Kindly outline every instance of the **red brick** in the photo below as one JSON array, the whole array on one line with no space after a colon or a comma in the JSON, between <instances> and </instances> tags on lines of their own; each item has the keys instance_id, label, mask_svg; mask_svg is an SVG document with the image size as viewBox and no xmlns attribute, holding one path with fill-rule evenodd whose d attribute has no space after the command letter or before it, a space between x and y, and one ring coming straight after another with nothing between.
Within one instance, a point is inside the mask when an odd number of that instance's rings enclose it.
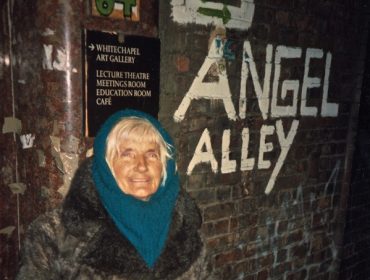
<instances>
[{"instance_id":1,"label":"red brick","mask_svg":"<svg viewBox=\"0 0 370 280\"><path fill-rule=\"evenodd\" d=\"M225 265L231 262L234 262L239 260L242 258L242 254L241 250L237 249L234 249L234 250L219 254L215 256L215 264L217 267Z\"/></svg>"}]
</instances>

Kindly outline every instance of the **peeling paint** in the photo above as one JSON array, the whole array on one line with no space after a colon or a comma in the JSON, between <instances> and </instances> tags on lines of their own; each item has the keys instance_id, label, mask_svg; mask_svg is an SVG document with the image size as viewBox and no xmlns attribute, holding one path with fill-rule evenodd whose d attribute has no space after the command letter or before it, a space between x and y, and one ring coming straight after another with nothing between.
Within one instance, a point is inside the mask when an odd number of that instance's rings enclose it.
<instances>
[{"instance_id":1,"label":"peeling paint","mask_svg":"<svg viewBox=\"0 0 370 280\"><path fill-rule=\"evenodd\" d=\"M64 143L63 148L64 151L72 153L78 153L80 141L78 138L72 135L68 137L66 142Z\"/></svg>"},{"instance_id":2,"label":"peeling paint","mask_svg":"<svg viewBox=\"0 0 370 280\"><path fill-rule=\"evenodd\" d=\"M26 184L18 182L19 183L13 183L9 184L9 188L10 188L13 194L21 194L23 195L26 190Z\"/></svg>"},{"instance_id":3,"label":"peeling paint","mask_svg":"<svg viewBox=\"0 0 370 280\"><path fill-rule=\"evenodd\" d=\"M23 149L27 149L32 148L34 144L35 136L34 134L24 134L26 135L22 135L21 134L20 139L22 146Z\"/></svg>"},{"instance_id":4,"label":"peeling paint","mask_svg":"<svg viewBox=\"0 0 370 280\"><path fill-rule=\"evenodd\" d=\"M86 157L92 157L94 153L93 150L93 148L91 148L87 150L86 153Z\"/></svg>"},{"instance_id":5,"label":"peeling paint","mask_svg":"<svg viewBox=\"0 0 370 280\"><path fill-rule=\"evenodd\" d=\"M53 122L53 128L52 135L58 135L61 129L61 127L62 125L57 122L59 121L55 120Z\"/></svg>"},{"instance_id":6,"label":"peeling paint","mask_svg":"<svg viewBox=\"0 0 370 280\"><path fill-rule=\"evenodd\" d=\"M70 66L67 62L67 54L65 49L63 48L57 48L52 45L47 45L43 45L44 50L44 54L42 64L44 70L70 71Z\"/></svg>"},{"instance_id":7,"label":"peeling paint","mask_svg":"<svg viewBox=\"0 0 370 280\"><path fill-rule=\"evenodd\" d=\"M15 133L20 134L22 129L22 124L20 120L14 117L5 117L4 119L4 123L2 128L2 132L3 134L10 133Z\"/></svg>"},{"instance_id":8,"label":"peeling paint","mask_svg":"<svg viewBox=\"0 0 370 280\"><path fill-rule=\"evenodd\" d=\"M41 33L42 36L50 36L55 35L55 31L49 28L46 28L44 32Z\"/></svg>"},{"instance_id":9,"label":"peeling paint","mask_svg":"<svg viewBox=\"0 0 370 280\"><path fill-rule=\"evenodd\" d=\"M46 198L46 199L50 197L50 191L47 187L43 186L41 186L41 196L42 198Z\"/></svg>"},{"instance_id":10,"label":"peeling paint","mask_svg":"<svg viewBox=\"0 0 370 280\"><path fill-rule=\"evenodd\" d=\"M63 166L64 171L65 169L65 173L63 177L63 186L61 186L58 190L59 194L60 193L64 198L68 192L72 180L75 172L77 170L79 162L79 158L78 154L66 153L61 153L60 156Z\"/></svg>"},{"instance_id":11,"label":"peeling paint","mask_svg":"<svg viewBox=\"0 0 370 280\"><path fill-rule=\"evenodd\" d=\"M46 159L45 155L43 151L39 149L36 150L38 158L38 163L39 167L45 167L46 165Z\"/></svg>"},{"instance_id":12,"label":"peeling paint","mask_svg":"<svg viewBox=\"0 0 370 280\"><path fill-rule=\"evenodd\" d=\"M16 228L15 226L10 226L6 227L0 230L0 234L4 235L8 235L7 236L9 239L10 237L13 233Z\"/></svg>"},{"instance_id":13,"label":"peeling paint","mask_svg":"<svg viewBox=\"0 0 370 280\"><path fill-rule=\"evenodd\" d=\"M65 174L65 172L62 161L60 155L60 139L59 137L51 136L50 137L52 143L51 152L56 164L57 168L64 174Z\"/></svg>"},{"instance_id":14,"label":"peeling paint","mask_svg":"<svg viewBox=\"0 0 370 280\"><path fill-rule=\"evenodd\" d=\"M2 178L5 184L6 185L11 183L13 179L13 171L11 167L9 166L4 166L1 168L1 172Z\"/></svg>"}]
</instances>

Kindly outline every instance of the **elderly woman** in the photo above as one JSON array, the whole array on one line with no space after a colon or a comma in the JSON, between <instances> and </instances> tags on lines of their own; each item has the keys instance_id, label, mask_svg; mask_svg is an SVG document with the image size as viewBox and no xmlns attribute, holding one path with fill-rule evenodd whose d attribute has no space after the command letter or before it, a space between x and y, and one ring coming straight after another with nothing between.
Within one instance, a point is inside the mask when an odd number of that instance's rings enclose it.
<instances>
[{"instance_id":1,"label":"elderly woman","mask_svg":"<svg viewBox=\"0 0 370 280\"><path fill-rule=\"evenodd\" d=\"M94 142L94 157L86 160L78 169L72 182L70 190L61 207L41 216L30 225L23 247L23 252L17 279L176 279L205 279L204 253L199 232L201 221L199 210L194 202L184 190L180 188L176 168L173 143L158 121L144 113L132 110L124 110L114 114L102 126Z\"/></svg>"}]
</instances>

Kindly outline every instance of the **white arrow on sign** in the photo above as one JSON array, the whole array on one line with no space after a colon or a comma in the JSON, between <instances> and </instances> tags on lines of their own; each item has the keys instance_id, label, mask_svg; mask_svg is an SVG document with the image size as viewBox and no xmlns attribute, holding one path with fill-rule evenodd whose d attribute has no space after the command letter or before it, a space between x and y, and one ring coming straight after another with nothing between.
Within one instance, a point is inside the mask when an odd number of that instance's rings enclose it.
<instances>
[{"instance_id":1,"label":"white arrow on sign","mask_svg":"<svg viewBox=\"0 0 370 280\"><path fill-rule=\"evenodd\" d=\"M95 48L93 44L90 44L89 47L91 51L94 51Z\"/></svg>"}]
</instances>

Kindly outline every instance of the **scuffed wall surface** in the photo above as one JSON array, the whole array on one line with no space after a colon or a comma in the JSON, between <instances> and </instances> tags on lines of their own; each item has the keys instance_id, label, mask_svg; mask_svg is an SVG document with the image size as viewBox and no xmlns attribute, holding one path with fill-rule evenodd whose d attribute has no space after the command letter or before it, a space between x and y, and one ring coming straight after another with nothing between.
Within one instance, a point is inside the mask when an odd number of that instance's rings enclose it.
<instances>
[{"instance_id":1,"label":"scuffed wall surface","mask_svg":"<svg viewBox=\"0 0 370 280\"><path fill-rule=\"evenodd\" d=\"M5 123L5 118L13 118L14 105L11 87L11 78L9 48L9 27L7 17L7 6L0 3L1 20L0 41L0 93L1 97L0 118L0 179L0 197L1 213L6 213L6 215L0 214L0 279L8 279L14 273L18 260L18 249L19 245L17 228L18 223L17 206L18 206L17 195L13 194L9 185L15 182L17 171L17 155L16 155L18 143L15 141L16 137L12 132L3 133L3 127Z\"/></svg>"},{"instance_id":2,"label":"scuffed wall surface","mask_svg":"<svg viewBox=\"0 0 370 280\"><path fill-rule=\"evenodd\" d=\"M370 126L369 128L370 120L369 110L370 104L369 100L370 94L370 46L368 42L367 49L367 57L364 61L365 67L365 72L360 103L360 112L358 126L358 130L355 145L355 149L350 189L348 197L348 209L343 243L344 243L343 259L341 263L341 270L340 279L368 279L370 276L370 270L369 266L370 258L370 190Z\"/></svg>"},{"instance_id":3,"label":"scuffed wall surface","mask_svg":"<svg viewBox=\"0 0 370 280\"><path fill-rule=\"evenodd\" d=\"M8 238L5 248L10 247L9 254L1 253L2 267L0 271L0 279L13 279L18 266L18 257L22 244L22 239L28 224L40 214L59 205L64 195L63 188L69 188L66 178L73 175L73 167L78 163L80 151L81 125L81 77L77 70L81 67L80 54L80 35L66 30L79 19L80 3L76 3L74 9L65 2L58 5L58 1L49 1L48 3L16 1L4 1L3 7L6 11L1 18L11 26L6 30L8 47L5 54L11 57L11 64L6 68L10 73L6 78L6 94L12 95L12 104L4 104L3 109L13 111L5 113L4 117L11 116L19 121L21 128L15 133L5 133L1 138L5 140L1 145L5 150L6 163L0 177L8 173L12 175L11 181L5 180L1 182L5 184L1 198L2 202L0 228L14 226L14 231L7 232ZM2 207L11 203L12 207ZM9 224L11 216L14 222ZM4 122L3 129L8 126Z\"/></svg>"},{"instance_id":4,"label":"scuffed wall surface","mask_svg":"<svg viewBox=\"0 0 370 280\"><path fill-rule=\"evenodd\" d=\"M9 0L0 2L1 14L0 45L0 91L2 99L0 114L0 128L11 128L0 134L0 144L1 148L0 167L0 279L13 279L17 269L19 253L25 231L30 222L42 213L60 205L69 187L70 181L78 164L90 151L93 140L83 137L83 61L81 37L83 28L110 31L123 31L127 34L158 37L158 6L155 0L147 1L140 12L140 21L136 22L92 16L90 1L55 0L51 1L33 1ZM22 129L16 129L15 120L19 121ZM9 57L11 57L13 72L12 76Z\"/></svg>"},{"instance_id":5,"label":"scuffed wall surface","mask_svg":"<svg viewBox=\"0 0 370 280\"><path fill-rule=\"evenodd\" d=\"M172 0L161 2L159 28L162 46L160 119L173 135L179 150L178 165L183 185L198 202L202 210L209 265L205 269L214 271L224 279L336 279L339 275L339 262L342 255L342 234L352 161L353 142L361 86L364 39L363 8L360 1L305 1L234 0L223 6L220 1ZM20 120L23 129L17 134L10 132L1 134L0 215L0 279L13 279L18 260L18 250L25 228L39 214L59 204L68 188L68 182L79 159L83 158L92 141L82 137L82 98L81 27L103 30L124 30L126 34L136 34L155 37L158 31L156 24L158 12L154 1L146 1L139 23L89 17L89 1L16 1L1 2L0 61L0 88L3 106L0 111L1 125L5 125L5 118L15 116ZM14 78L12 84L9 66L4 61L10 45L11 40L14 49ZM13 36L10 40L7 16L7 2L11 4ZM348 218L356 216L355 210Z\"/></svg>"},{"instance_id":6,"label":"scuffed wall surface","mask_svg":"<svg viewBox=\"0 0 370 280\"><path fill-rule=\"evenodd\" d=\"M360 1L326 1L233 1L224 5L219 1L174 0L162 4L160 11L160 35L162 43L161 81L162 85L160 117L171 130L179 150L179 167L183 184L201 206L204 222L203 227L210 264L206 269L215 271L224 279L336 279L339 274L346 197L348 190L352 152L361 82L366 34L362 28L364 15Z\"/></svg>"}]
</instances>

